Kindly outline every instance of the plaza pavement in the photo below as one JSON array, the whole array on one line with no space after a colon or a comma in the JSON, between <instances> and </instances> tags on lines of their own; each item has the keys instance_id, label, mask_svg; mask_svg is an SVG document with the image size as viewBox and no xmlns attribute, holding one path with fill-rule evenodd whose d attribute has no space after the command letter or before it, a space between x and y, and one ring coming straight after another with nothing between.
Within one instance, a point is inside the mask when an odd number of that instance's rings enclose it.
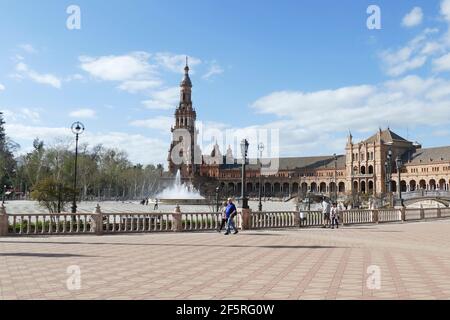
<instances>
[{"instance_id":1,"label":"plaza pavement","mask_svg":"<svg viewBox=\"0 0 450 320\"><path fill-rule=\"evenodd\" d=\"M0 299L450 299L450 221L441 220L428 222L356 226L341 228L337 230L307 229L284 231L244 231L228 237L218 233L161 233L134 235L90 236L12 237L0 238ZM80 266L81 274L81 290L67 290L67 268L72 265ZM379 266L381 273L380 290L367 287L367 268L372 265Z\"/></svg>"}]
</instances>

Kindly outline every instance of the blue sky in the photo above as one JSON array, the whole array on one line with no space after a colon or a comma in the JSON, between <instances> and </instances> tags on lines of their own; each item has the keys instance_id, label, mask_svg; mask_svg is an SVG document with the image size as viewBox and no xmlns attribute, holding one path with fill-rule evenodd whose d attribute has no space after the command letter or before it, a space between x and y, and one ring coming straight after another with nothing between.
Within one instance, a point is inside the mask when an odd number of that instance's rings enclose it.
<instances>
[{"instance_id":1,"label":"blue sky","mask_svg":"<svg viewBox=\"0 0 450 320\"><path fill-rule=\"evenodd\" d=\"M126 150L133 161L144 163L165 162L170 141L169 131L186 54L191 58L194 106L206 129L237 130L244 133L255 128L280 130L280 154L286 156L304 156L344 152L346 133L351 130L356 139L366 138L379 127L387 127L426 146L448 145L450 114L450 54L450 1L286 1L235 1L200 0L196 1L76 1L46 0L42 1L0 0L0 109L6 113L7 133L22 146L21 152L29 151L33 137L38 136L49 143L58 137L70 136L67 128L76 120L83 121L87 129L83 139L91 145L98 143ZM367 7L374 3L381 9L381 30L369 30L366 25ZM81 30L69 30L66 26L68 5L78 5L81 10Z\"/></svg>"}]
</instances>

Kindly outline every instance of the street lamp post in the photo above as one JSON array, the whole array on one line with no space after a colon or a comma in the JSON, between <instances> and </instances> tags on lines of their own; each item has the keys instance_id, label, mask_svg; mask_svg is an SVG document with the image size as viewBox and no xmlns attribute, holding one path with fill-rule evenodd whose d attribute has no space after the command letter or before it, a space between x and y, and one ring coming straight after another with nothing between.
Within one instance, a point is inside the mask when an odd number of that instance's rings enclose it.
<instances>
[{"instance_id":1,"label":"street lamp post","mask_svg":"<svg viewBox=\"0 0 450 320\"><path fill-rule=\"evenodd\" d=\"M3 206L5 202L6 188L8 186L4 185L3 188L3 195L2 200L2 204Z\"/></svg>"},{"instance_id":2,"label":"street lamp post","mask_svg":"<svg viewBox=\"0 0 450 320\"><path fill-rule=\"evenodd\" d=\"M249 144L247 140L245 139L241 141L241 149L243 161L242 166L242 175L241 188L242 208L244 209L248 209L248 199L247 199L245 190L246 188L246 163L248 151Z\"/></svg>"},{"instance_id":3,"label":"street lamp post","mask_svg":"<svg viewBox=\"0 0 450 320\"><path fill-rule=\"evenodd\" d=\"M261 162L263 150L264 150L264 145L263 143L259 143L258 147L259 155L260 172L259 177L259 203L258 208L260 213L262 210L262 197L261 193L262 187L262 162Z\"/></svg>"},{"instance_id":4,"label":"street lamp post","mask_svg":"<svg viewBox=\"0 0 450 320\"><path fill-rule=\"evenodd\" d=\"M72 212L72 213L76 213L77 211L77 207L76 203L77 199L77 165L78 151L78 147L79 135L83 133L85 129L84 125L80 122L76 122L72 124L71 129L74 134L75 134L76 138L75 160L74 175L73 199Z\"/></svg>"},{"instance_id":5,"label":"street lamp post","mask_svg":"<svg viewBox=\"0 0 450 320\"><path fill-rule=\"evenodd\" d=\"M387 161L385 162L386 182L386 189L388 193L390 203L391 203L391 199L390 199L392 191L392 185L391 181L392 177L392 151L390 147L387 154Z\"/></svg>"},{"instance_id":6,"label":"street lamp post","mask_svg":"<svg viewBox=\"0 0 450 320\"><path fill-rule=\"evenodd\" d=\"M398 188L398 193L400 204L402 207L403 205L402 193L401 186L401 171L402 161L400 157L401 156L397 156L396 160L396 164L398 175L398 185L397 190Z\"/></svg>"},{"instance_id":7,"label":"street lamp post","mask_svg":"<svg viewBox=\"0 0 450 320\"><path fill-rule=\"evenodd\" d=\"M216 212L219 212L219 194L220 188L218 185L215 190L216 200Z\"/></svg>"},{"instance_id":8,"label":"street lamp post","mask_svg":"<svg viewBox=\"0 0 450 320\"><path fill-rule=\"evenodd\" d=\"M337 184L337 160L338 158L335 152L334 157L334 201L337 202L338 195Z\"/></svg>"}]
</instances>

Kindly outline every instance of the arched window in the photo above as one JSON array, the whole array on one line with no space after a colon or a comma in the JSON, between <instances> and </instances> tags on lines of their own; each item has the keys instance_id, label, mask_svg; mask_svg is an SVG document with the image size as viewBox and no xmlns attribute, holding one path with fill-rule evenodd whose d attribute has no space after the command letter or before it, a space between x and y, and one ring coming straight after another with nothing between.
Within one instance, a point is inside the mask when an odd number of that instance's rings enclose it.
<instances>
[{"instance_id":1,"label":"arched window","mask_svg":"<svg viewBox=\"0 0 450 320\"><path fill-rule=\"evenodd\" d=\"M366 174L366 168L367 167L363 166L361 168L361 174Z\"/></svg>"},{"instance_id":2,"label":"arched window","mask_svg":"<svg viewBox=\"0 0 450 320\"><path fill-rule=\"evenodd\" d=\"M370 165L368 169L370 171L367 173L372 174L374 173L374 169L372 165Z\"/></svg>"}]
</instances>

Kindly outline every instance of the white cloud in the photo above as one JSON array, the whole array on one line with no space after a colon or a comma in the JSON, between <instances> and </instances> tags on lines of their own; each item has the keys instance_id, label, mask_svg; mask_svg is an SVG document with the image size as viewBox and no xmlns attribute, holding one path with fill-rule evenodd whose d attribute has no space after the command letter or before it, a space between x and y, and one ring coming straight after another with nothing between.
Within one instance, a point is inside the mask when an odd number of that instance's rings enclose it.
<instances>
[{"instance_id":1,"label":"white cloud","mask_svg":"<svg viewBox=\"0 0 450 320\"><path fill-rule=\"evenodd\" d=\"M156 53L154 58L158 65L170 71L177 73L183 73L186 62L186 55L178 55L170 53L162 52L164 53ZM193 75L195 72L195 66L201 64L201 60L194 57L188 56L189 62L190 71Z\"/></svg>"},{"instance_id":2,"label":"white cloud","mask_svg":"<svg viewBox=\"0 0 450 320\"><path fill-rule=\"evenodd\" d=\"M145 52L134 52L126 55L116 56L112 55L108 56L94 57L83 56L79 57L81 64L81 68L92 76L101 80L114 81L124 81L138 78L143 79L148 78L153 72L153 67L148 62L150 55Z\"/></svg>"},{"instance_id":3,"label":"white cloud","mask_svg":"<svg viewBox=\"0 0 450 320\"><path fill-rule=\"evenodd\" d=\"M449 53L434 60L433 61L433 66L434 70L439 72L446 71L450 71L450 53Z\"/></svg>"},{"instance_id":4,"label":"white cloud","mask_svg":"<svg viewBox=\"0 0 450 320\"><path fill-rule=\"evenodd\" d=\"M81 109L75 110L69 113L69 116L75 118L95 118L96 114L95 110L86 108Z\"/></svg>"},{"instance_id":5,"label":"white cloud","mask_svg":"<svg viewBox=\"0 0 450 320\"><path fill-rule=\"evenodd\" d=\"M222 74L224 71L224 69L214 61L213 61L210 66L208 70L202 77L202 78L207 80L211 78L212 76Z\"/></svg>"},{"instance_id":6,"label":"white cloud","mask_svg":"<svg viewBox=\"0 0 450 320\"><path fill-rule=\"evenodd\" d=\"M431 55L443 50L443 46L437 42L429 39L434 35L439 33L439 29L431 29L427 28L421 32L421 33L406 44L406 45L395 50L391 49L385 50L379 54L383 64L383 68L388 75L394 77L400 76L410 71L415 70L425 65Z\"/></svg>"},{"instance_id":7,"label":"white cloud","mask_svg":"<svg viewBox=\"0 0 450 320\"><path fill-rule=\"evenodd\" d=\"M16 65L16 70L19 74L15 76L15 77L20 79L25 77L37 83L42 84L49 85L55 88L61 89L61 82L62 82L60 78L52 74L45 74L39 73L29 68L25 63L21 62Z\"/></svg>"},{"instance_id":8,"label":"white cloud","mask_svg":"<svg viewBox=\"0 0 450 320\"><path fill-rule=\"evenodd\" d=\"M84 80L84 79L83 75L76 73L77 74L73 74L68 76L64 79L65 82L80 81Z\"/></svg>"},{"instance_id":9,"label":"white cloud","mask_svg":"<svg viewBox=\"0 0 450 320\"><path fill-rule=\"evenodd\" d=\"M37 50L30 44L22 44L18 46L20 47L20 48L26 52L30 54L38 53L37 52Z\"/></svg>"},{"instance_id":10,"label":"white cloud","mask_svg":"<svg viewBox=\"0 0 450 320\"><path fill-rule=\"evenodd\" d=\"M25 118L30 120L31 122L36 123L40 121L40 114L38 111L27 108L23 108L21 111Z\"/></svg>"},{"instance_id":11,"label":"white cloud","mask_svg":"<svg viewBox=\"0 0 450 320\"><path fill-rule=\"evenodd\" d=\"M146 100L142 102L146 108L151 109L157 110L158 109L163 110L167 110L174 109L179 98L180 92L180 88L176 87L169 88L158 91L151 93L150 99Z\"/></svg>"},{"instance_id":12,"label":"white cloud","mask_svg":"<svg viewBox=\"0 0 450 320\"><path fill-rule=\"evenodd\" d=\"M419 7L414 7L409 13L405 15L402 21L402 25L405 27L413 27L418 25L422 23L423 17L423 13L421 8Z\"/></svg>"},{"instance_id":13,"label":"white cloud","mask_svg":"<svg viewBox=\"0 0 450 320\"><path fill-rule=\"evenodd\" d=\"M134 93L142 91L146 91L150 89L158 88L162 85L162 81L158 80L128 80L130 81L125 81L121 83L118 87L120 90L126 91L130 93Z\"/></svg>"},{"instance_id":14,"label":"white cloud","mask_svg":"<svg viewBox=\"0 0 450 320\"><path fill-rule=\"evenodd\" d=\"M6 90L6 87L2 84L0 82L0 91L2 91Z\"/></svg>"},{"instance_id":15,"label":"white cloud","mask_svg":"<svg viewBox=\"0 0 450 320\"><path fill-rule=\"evenodd\" d=\"M280 118L281 128L300 128L308 132L313 132L323 134L331 134L335 132L343 132L349 128L360 131L375 130L381 125L388 125L387 120L392 125L402 126L427 125L443 125L450 124L450 99L449 80L438 78L421 78L417 76L409 76L398 80L385 82L376 86L360 86L305 93L301 92L275 92L255 101L252 106L257 112L275 115Z\"/></svg>"},{"instance_id":16,"label":"white cloud","mask_svg":"<svg viewBox=\"0 0 450 320\"><path fill-rule=\"evenodd\" d=\"M16 107L14 108L0 108L1 109L3 110L5 117L6 121L9 122L30 123L29 122L35 123L39 123L41 118L39 111L41 111L39 109L23 108Z\"/></svg>"},{"instance_id":17,"label":"white cloud","mask_svg":"<svg viewBox=\"0 0 450 320\"><path fill-rule=\"evenodd\" d=\"M441 15L449 22L450 22L450 0L444 0L441 2L440 11Z\"/></svg>"},{"instance_id":18,"label":"white cloud","mask_svg":"<svg viewBox=\"0 0 450 320\"><path fill-rule=\"evenodd\" d=\"M174 120L172 117L160 116L156 116L158 117L142 120L137 120L130 123L133 126L146 128L150 129L159 130L166 134L170 133L170 129L173 124Z\"/></svg>"}]
</instances>

